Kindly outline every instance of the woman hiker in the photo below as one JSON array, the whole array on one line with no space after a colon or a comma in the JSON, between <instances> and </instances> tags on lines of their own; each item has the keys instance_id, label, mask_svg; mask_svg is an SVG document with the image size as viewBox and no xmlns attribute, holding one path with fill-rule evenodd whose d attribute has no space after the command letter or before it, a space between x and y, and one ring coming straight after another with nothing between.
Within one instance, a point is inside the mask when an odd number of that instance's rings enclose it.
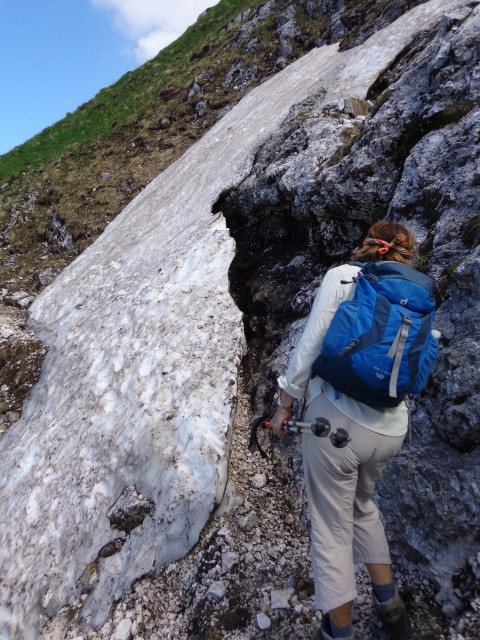
<instances>
[{"instance_id":1,"label":"woman hiker","mask_svg":"<svg viewBox=\"0 0 480 640\"><path fill-rule=\"evenodd\" d=\"M336 391L331 385L317 376L312 377L312 364L320 352L324 336L340 303L353 296L354 278L359 270L358 266L347 264L328 270L317 295L306 327L285 374L278 379L280 390L278 408L270 423L274 434L282 438L286 433L285 423L292 417L292 406L295 400L306 400L304 420L311 423L318 416L328 419L333 428L345 428L351 440L345 448L335 448L328 438L321 438L309 433L302 435L302 447L307 494L311 521L311 552L314 574L316 606L324 613L317 640L353 639L351 620L352 603L356 595L354 564L365 564L372 581L374 606L384 626L394 640L409 640L412 636L405 607L393 581L388 545L378 510L370 498L376 483L401 446L408 428L408 408L405 401L394 407L374 408ZM378 221L372 225L362 247L353 253L353 260L363 262L386 260L408 264L414 253L415 242L412 233L403 226L389 221Z\"/></svg>"}]
</instances>

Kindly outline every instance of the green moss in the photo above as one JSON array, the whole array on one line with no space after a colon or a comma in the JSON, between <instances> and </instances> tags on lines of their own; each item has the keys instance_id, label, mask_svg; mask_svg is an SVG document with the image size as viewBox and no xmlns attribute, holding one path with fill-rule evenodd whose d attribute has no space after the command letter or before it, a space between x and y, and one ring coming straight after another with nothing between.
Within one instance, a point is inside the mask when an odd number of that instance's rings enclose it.
<instances>
[{"instance_id":1,"label":"green moss","mask_svg":"<svg viewBox=\"0 0 480 640\"><path fill-rule=\"evenodd\" d=\"M342 136L345 141L342 145L339 146L332 156L328 162L329 166L333 166L337 164L345 157L350 153L354 144L360 140L363 134L362 129L352 127L343 131Z\"/></svg>"},{"instance_id":2,"label":"green moss","mask_svg":"<svg viewBox=\"0 0 480 640\"><path fill-rule=\"evenodd\" d=\"M98 567L96 562L92 562L86 566L84 571L77 583L77 586L81 589L82 593L87 593L91 592L98 580Z\"/></svg>"},{"instance_id":3,"label":"green moss","mask_svg":"<svg viewBox=\"0 0 480 640\"><path fill-rule=\"evenodd\" d=\"M471 247L477 247L480 243L480 215L477 215L467 221L464 225L462 231L462 238L465 243L466 244Z\"/></svg>"},{"instance_id":4,"label":"green moss","mask_svg":"<svg viewBox=\"0 0 480 640\"><path fill-rule=\"evenodd\" d=\"M445 270L444 274L449 280L452 277L454 272L457 268L462 262L461 259L450 264Z\"/></svg>"},{"instance_id":5,"label":"green moss","mask_svg":"<svg viewBox=\"0 0 480 640\"><path fill-rule=\"evenodd\" d=\"M90 580L98 571L97 563L95 562L91 562L93 563L88 564L85 569L81 579Z\"/></svg>"},{"instance_id":6,"label":"green moss","mask_svg":"<svg viewBox=\"0 0 480 640\"><path fill-rule=\"evenodd\" d=\"M418 256L416 258L413 265L412 266L417 270L423 273L427 273L429 261L432 255L432 252L429 253L424 255Z\"/></svg>"},{"instance_id":7,"label":"green moss","mask_svg":"<svg viewBox=\"0 0 480 640\"><path fill-rule=\"evenodd\" d=\"M66 617L69 624L73 622L74 621L76 617L78 612L76 608L71 607L71 608L68 609L68 612Z\"/></svg>"},{"instance_id":8,"label":"green moss","mask_svg":"<svg viewBox=\"0 0 480 640\"><path fill-rule=\"evenodd\" d=\"M8 235L8 240L9 244L14 245L17 241L22 239L25 234L25 230L26 226L25 223L19 223L14 226L11 230Z\"/></svg>"},{"instance_id":9,"label":"green moss","mask_svg":"<svg viewBox=\"0 0 480 640\"><path fill-rule=\"evenodd\" d=\"M372 118L389 99L392 95L394 90L388 89L381 93L375 101L371 111Z\"/></svg>"},{"instance_id":10,"label":"green moss","mask_svg":"<svg viewBox=\"0 0 480 640\"><path fill-rule=\"evenodd\" d=\"M304 49L308 50L318 45L317 43L327 39L329 32L329 19L325 17L313 20L311 17L306 14L304 6L300 6L297 10L296 15L296 21L301 30L303 39L305 40Z\"/></svg>"},{"instance_id":11,"label":"green moss","mask_svg":"<svg viewBox=\"0 0 480 640\"><path fill-rule=\"evenodd\" d=\"M5 413L9 410L10 406L7 402L0 402L0 413Z\"/></svg>"},{"instance_id":12,"label":"green moss","mask_svg":"<svg viewBox=\"0 0 480 640\"><path fill-rule=\"evenodd\" d=\"M435 114L424 123L429 130L439 129L451 124L455 124L471 111L475 106L473 102L468 100L463 101L449 106Z\"/></svg>"}]
</instances>

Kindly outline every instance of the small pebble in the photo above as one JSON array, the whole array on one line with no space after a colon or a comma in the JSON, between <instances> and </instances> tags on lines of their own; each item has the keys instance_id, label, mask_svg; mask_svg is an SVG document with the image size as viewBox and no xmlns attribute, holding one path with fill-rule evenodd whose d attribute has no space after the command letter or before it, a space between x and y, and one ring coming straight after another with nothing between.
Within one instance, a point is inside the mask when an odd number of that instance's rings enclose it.
<instances>
[{"instance_id":1,"label":"small pebble","mask_svg":"<svg viewBox=\"0 0 480 640\"><path fill-rule=\"evenodd\" d=\"M124 617L118 624L113 635L112 640L129 640L131 637L131 633L132 621Z\"/></svg>"},{"instance_id":2,"label":"small pebble","mask_svg":"<svg viewBox=\"0 0 480 640\"><path fill-rule=\"evenodd\" d=\"M207 599L211 601L219 601L223 599L225 595L227 587L227 582L218 580L212 583L209 588L206 594Z\"/></svg>"},{"instance_id":3,"label":"small pebble","mask_svg":"<svg viewBox=\"0 0 480 640\"><path fill-rule=\"evenodd\" d=\"M270 628L271 626L271 621L269 617L264 613L263 612L259 612L256 616L257 622L258 627L262 630L266 630Z\"/></svg>"},{"instance_id":4,"label":"small pebble","mask_svg":"<svg viewBox=\"0 0 480 640\"><path fill-rule=\"evenodd\" d=\"M276 590L271 591L271 609L284 609L289 608L289 603L292 596L293 596L294 590L293 588L286 588L288 589Z\"/></svg>"},{"instance_id":5,"label":"small pebble","mask_svg":"<svg viewBox=\"0 0 480 640\"><path fill-rule=\"evenodd\" d=\"M264 488L267 483L267 479L266 475L262 474L257 474L252 478L251 482L253 486L258 489Z\"/></svg>"}]
</instances>

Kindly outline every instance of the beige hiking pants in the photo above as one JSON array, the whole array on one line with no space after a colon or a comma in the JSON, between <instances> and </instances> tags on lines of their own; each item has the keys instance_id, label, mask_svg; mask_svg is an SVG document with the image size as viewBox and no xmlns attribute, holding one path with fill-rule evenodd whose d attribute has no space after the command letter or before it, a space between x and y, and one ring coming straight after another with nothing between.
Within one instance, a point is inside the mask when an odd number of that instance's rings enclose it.
<instances>
[{"instance_id":1,"label":"beige hiking pants","mask_svg":"<svg viewBox=\"0 0 480 640\"><path fill-rule=\"evenodd\" d=\"M357 594L355 585L354 564L369 563L390 564L391 560L383 526L377 508L370 498L375 484L403 442L405 436L395 437L382 435L369 430L346 417L335 408L324 393L311 401L306 410L304 420L309 422L318 417L324 417L330 421L333 431L340 427L347 430L351 439L347 446L341 449L335 448L328 437L320 438L311 434L303 434L302 445L307 494L311 520L311 552L315 586L315 603L318 608L326 612L354 599Z\"/></svg>"}]
</instances>

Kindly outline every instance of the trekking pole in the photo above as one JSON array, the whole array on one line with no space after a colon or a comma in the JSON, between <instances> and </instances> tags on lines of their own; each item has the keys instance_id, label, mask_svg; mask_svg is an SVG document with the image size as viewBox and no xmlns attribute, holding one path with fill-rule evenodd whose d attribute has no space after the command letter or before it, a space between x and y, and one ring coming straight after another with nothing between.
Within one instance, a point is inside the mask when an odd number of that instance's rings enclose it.
<instances>
[{"instance_id":1,"label":"trekking pole","mask_svg":"<svg viewBox=\"0 0 480 640\"><path fill-rule=\"evenodd\" d=\"M335 432L331 431L331 424L326 418L318 417L312 422L303 422L294 418L286 423L286 431L287 435L298 435L304 433L311 433L317 437L325 437L330 436L330 440L333 446L337 448L344 448L349 443L351 439L345 429L339 427ZM251 453L258 451L263 459L269 458L266 453L259 444L257 434L258 429L265 430L270 428L270 422L271 414L267 412L254 416L250 421L249 425L251 429L248 448Z\"/></svg>"},{"instance_id":2,"label":"trekking pole","mask_svg":"<svg viewBox=\"0 0 480 640\"><path fill-rule=\"evenodd\" d=\"M337 448L344 448L351 440L348 433L345 429L339 428L334 432L331 431L331 423L325 418L321 417L317 417L313 422L309 423L299 421L295 419L291 420L286 423L287 429L287 433L292 434L311 433L317 437L323 438L330 435L330 440L333 446Z\"/></svg>"}]
</instances>

